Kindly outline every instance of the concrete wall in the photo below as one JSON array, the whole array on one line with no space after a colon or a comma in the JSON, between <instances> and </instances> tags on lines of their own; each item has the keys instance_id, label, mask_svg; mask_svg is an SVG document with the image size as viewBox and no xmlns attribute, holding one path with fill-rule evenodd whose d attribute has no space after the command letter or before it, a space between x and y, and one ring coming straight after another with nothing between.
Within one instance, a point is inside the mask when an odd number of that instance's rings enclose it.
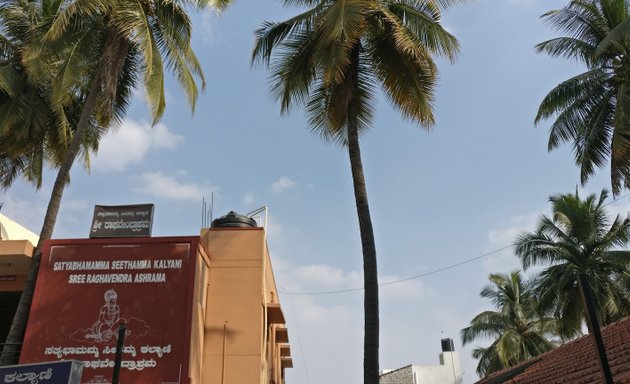
<instances>
[{"instance_id":1,"label":"concrete wall","mask_svg":"<svg viewBox=\"0 0 630 384\"><path fill-rule=\"evenodd\" d=\"M264 229L260 228L212 228L201 230L202 243L209 253L209 267L206 312L204 328L202 382L206 384L240 384L244 383L279 384L283 382L282 356L281 345L275 341L275 328L285 323L279 304L276 287L266 246Z\"/></svg>"},{"instance_id":2,"label":"concrete wall","mask_svg":"<svg viewBox=\"0 0 630 384\"><path fill-rule=\"evenodd\" d=\"M440 354L440 366L429 366L413 365L413 372L415 380L414 384L460 384L462 381L462 377L458 354L455 352L444 352Z\"/></svg>"},{"instance_id":3,"label":"concrete wall","mask_svg":"<svg viewBox=\"0 0 630 384\"><path fill-rule=\"evenodd\" d=\"M464 381L460 363L458 352L442 352L440 355L440 365L429 366L419 365L411 365L392 371L385 373L380 376L380 384L460 384Z\"/></svg>"}]
</instances>

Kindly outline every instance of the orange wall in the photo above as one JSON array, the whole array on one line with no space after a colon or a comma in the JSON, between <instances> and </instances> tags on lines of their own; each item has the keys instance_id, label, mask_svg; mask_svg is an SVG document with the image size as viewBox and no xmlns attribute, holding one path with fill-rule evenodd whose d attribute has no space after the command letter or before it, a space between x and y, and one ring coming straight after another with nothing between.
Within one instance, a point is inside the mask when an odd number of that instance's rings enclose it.
<instances>
[{"instance_id":1,"label":"orange wall","mask_svg":"<svg viewBox=\"0 0 630 384\"><path fill-rule=\"evenodd\" d=\"M23 290L26 276L30 268L31 257L33 250L33 245L27 240L1 240L0 245L0 292L15 292Z\"/></svg>"},{"instance_id":2,"label":"orange wall","mask_svg":"<svg viewBox=\"0 0 630 384\"><path fill-rule=\"evenodd\" d=\"M275 325L269 322L267 317L268 303L278 303L278 298L266 246L264 229L260 228L214 228L201 230L201 242L208 251L210 257L204 337L202 379L202 384L282 383L282 375L277 368L279 362L274 360L274 356L280 356L274 351L278 348L270 334ZM274 307L275 314L282 312Z\"/></svg>"}]
</instances>

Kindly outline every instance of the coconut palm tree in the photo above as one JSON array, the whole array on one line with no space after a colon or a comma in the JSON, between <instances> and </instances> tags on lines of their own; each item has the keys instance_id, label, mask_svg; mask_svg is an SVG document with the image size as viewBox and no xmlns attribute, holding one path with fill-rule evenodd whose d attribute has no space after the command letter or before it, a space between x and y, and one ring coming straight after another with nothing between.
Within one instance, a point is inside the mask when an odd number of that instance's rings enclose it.
<instances>
[{"instance_id":1,"label":"coconut palm tree","mask_svg":"<svg viewBox=\"0 0 630 384\"><path fill-rule=\"evenodd\" d=\"M618 249L627 245L630 238L630 218L621 219L619 215L612 221L608 218L604 202L608 195L607 191L603 190L598 198L593 194L582 200L577 191L573 194L555 195L550 198L552 205L552 217L542 216L536 231L520 235L515 243L516 253L521 259L524 269L537 265L548 267L540 273L536 287L541 308L551 311L559 321L559 333L566 338L578 335L585 319L590 331L594 336L604 360L605 356L599 333L599 323L607 324L617 319L630 315L630 251Z\"/></svg>"},{"instance_id":2,"label":"coconut palm tree","mask_svg":"<svg viewBox=\"0 0 630 384\"><path fill-rule=\"evenodd\" d=\"M55 14L58 1L46 0L40 6L33 2L21 1L0 2L0 23L3 27L0 33L0 143L0 187L6 189L20 176L32 183L39 189L42 185L42 170L45 163L55 166L59 164L71 137L73 126L69 122L77 119L82 101L76 96L65 108L57 109L51 103L50 96L51 82L34 82L24 68L23 53L30 40L34 38L31 33L32 27ZM89 167L89 150L96 150L103 128L93 123L88 129L81 151L85 160L84 164Z\"/></svg>"},{"instance_id":3,"label":"coconut palm tree","mask_svg":"<svg viewBox=\"0 0 630 384\"><path fill-rule=\"evenodd\" d=\"M555 345L549 338L554 336L555 318L541 317L537 309L537 301L532 289L532 283L523 279L519 270L507 274L492 274L488 277L492 284L484 287L479 296L490 299L496 310L482 312L472 319L469 326L461 330L461 337L463 346L477 339L489 338L493 340L492 344L487 348L479 347L474 349L472 354L479 362L476 371L482 377L513 365L553 349Z\"/></svg>"},{"instance_id":4,"label":"coconut palm tree","mask_svg":"<svg viewBox=\"0 0 630 384\"><path fill-rule=\"evenodd\" d=\"M36 81L54 78L51 84L51 101L54 106L67 107L78 95L82 95L82 105L71 140L63 156L52 191L37 247L33 253L32 264L7 341L9 345L3 351L0 364L10 364L16 356L16 349L8 347L18 344L23 338L37 275L43 242L51 238L62 196L70 171L92 122L108 127L122 119L134 87L139 80L143 82L154 123L158 122L164 113L165 105L164 77L166 68L172 71L187 95L193 110L198 93L197 80L205 87L202 71L190 44L192 30L190 20L184 5L194 4L199 7L211 6L224 7L230 0L200 0L194 1L150 0L146 1L118 0L60 0L59 11L55 18L35 28L34 33L43 33L24 51L25 68ZM50 63L55 63L56 72L50 73Z\"/></svg>"},{"instance_id":5,"label":"coconut palm tree","mask_svg":"<svg viewBox=\"0 0 630 384\"><path fill-rule=\"evenodd\" d=\"M552 205L552 217L542 216L535 232L521 234L515 242L516 253L521 259L524 270L536 265L548 267L540 273L537 285L540 303L543 308L552 309L555 317L559 318L560 332L565 338L575 337L579 333L585 318L584 309L580 301L579 274L586 275L594 293L594 306L600 320L606 324L630 314L630 274L628 270L630 263L630 251L618 249L626 245L630 239L630 218L623 219L618 215L612 222L608 217L604 205L608 192L604 189L598 198L594 193L582 200L577 191L573 194L555 195L550 198Z\"/></svg>"},{"instance_id":6,"label":"coconut palm tree","mask_svg":"<svg viewBox=\"0 0 630 384\"><path fill-rule=\"evenodd\" d=\"M545 52L554 57L562 57L584 63L586 71L563 82L551 90L542 101L535 120L536 124L544 119L555 118L551 127L548 145L550 151L564 142L572 143L576 163L581 169L581 182L585 183L595 172L595 168L602 168L609 165L612 190L615 195L630 185L630 59L630 41L626 32L630 31L629 4L628 0L574 0L561 9L545 13L542 18L565 35L536 45L537 52Z\"/></svg>"},{"instance_id":7,"label":"coconut palm tree","mask_svg":"<svg viewBox=\"0 0 630 384\"><path fill-rule=\"evenodd\" d=\"M310 129L323 139L340 143L348 150L362 245L365 295L364 300L365 317L364 342L364 383L378 384L378 369L379 328L377 258L358 137L367 130L371 123L376 92L379 85L392 104L402 115L423 127L430 127L434 122L432 107L437 71L432 55L443 55L452 60L458 52L458 41L440 25L441 10L455 1L444 0L284 0L285 5L298 5L307 10L283 22L265 22L257 32L251 61L272 67L272 88L284 114L296 105L305 107Z\"/></svg>"}]
</instances>

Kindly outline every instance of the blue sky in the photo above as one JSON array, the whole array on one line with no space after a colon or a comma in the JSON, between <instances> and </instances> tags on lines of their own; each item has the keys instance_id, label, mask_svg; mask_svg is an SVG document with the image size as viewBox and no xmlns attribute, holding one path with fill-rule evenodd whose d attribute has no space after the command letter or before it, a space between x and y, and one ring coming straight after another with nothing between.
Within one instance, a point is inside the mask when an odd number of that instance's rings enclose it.
<instances>
[{"instance_id":1,"label":"blue sky","mask_svg":"<svg viewBox=\"0 0 630 384\"><path fill-rule=\"evenodd\" d=\"M249 57L253 43L253 31L264 20L282 20L298 11L283 8L278 0L238 1L220 17L210 12L194 15L194 47L204 68L208 85L192 117L182 94L170 78L167 87L167 112L159 125L152 127L140 90L122 127L104 139L89 174L77 164L73 170L71 186L66 190L54 238L87 238L94 204L156 203L153 235L196 235L201 225L201 201L214 193L214 217L235 210L244 213L265 205L269 207L268 242L289 330L295 367L287 372L288 384L336 383L360 383L362 375L362 292L327 295L290 295L286 293L340 290L361 287L361 251L347 154L341 147L321 141L306 130L302 110L283 117L269 91L267 73L263 68L250 68ZM373 127L361 140L378 253L381 282L388 282L433 271L510 245L519 232L533 228L539 215L547 212L549 195L574 191L580 179L569 146L547 153L548 121L534 128L533 119L542 97L555 85L580 71L579 65L534 53L533 45L556 35L538 16L565 4L564 0L477 0L445 11L443 24L458 37L463 50L454 65L440 59L440 83L436 100L436 125L429 133L405 121L380 97ZM476 362L469 356L473 345L462 348L458 334L474 315L491 307L478 296L490 273L507 272L520 267L510 248L470 263L428 276L381 288L381 369L396 368L409 364L437 364L441 338L453 337L463 362L466 384L476 381ZM38 233L54 176L49 173L40 192L21 182L2 194L2 212ZM604 169L585 186L585 192L597 192L610 185ZM627 198L609 207L616 212L627 212Z\"/></svg>"}]
</instances>

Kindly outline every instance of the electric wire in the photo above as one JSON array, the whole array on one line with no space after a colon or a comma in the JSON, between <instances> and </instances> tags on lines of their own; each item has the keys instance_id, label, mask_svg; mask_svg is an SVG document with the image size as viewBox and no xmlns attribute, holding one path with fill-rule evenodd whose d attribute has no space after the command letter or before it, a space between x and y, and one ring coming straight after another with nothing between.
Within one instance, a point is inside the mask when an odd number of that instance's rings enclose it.
<instances>
[{"instance_id":1,"label":"electric wire","mask_svg":"<svg viewBox=\"0 0 630 384\"><path fill-rule=\"evenodd\" d=\"M306 378L308 384L311 384L310 376L307 365L305 356L303 350L298 324L297 317L295 313L295 304L292 297L290 295L289 299L291 303L291 309L294 322L294 327L297 339L299 351L302 361Z\"/></svg>"},{"instance_id":2,"label":"electric wire","mask_svg":"<svg viewBox=\"0 0 630 384\"><path fill-rule=\"evenodd\" d=\"M379 283L379 287L397 284L411 280L417 279L453 269L463 265L486 257L512 247L512 245L510 244L486 253L449 265L442 267L423 273L383 283ZM329 295L333 295L346 293L359 292L365 290L362 286L361 288L354 288L326 291L304 292L293 292L282 290L278 290L278 292L291 296L306 296ZM627 197L630 197L630 193L628 193L615 199L603 205L604 206L611 205Z\"/></svg>"}]
</instances>

